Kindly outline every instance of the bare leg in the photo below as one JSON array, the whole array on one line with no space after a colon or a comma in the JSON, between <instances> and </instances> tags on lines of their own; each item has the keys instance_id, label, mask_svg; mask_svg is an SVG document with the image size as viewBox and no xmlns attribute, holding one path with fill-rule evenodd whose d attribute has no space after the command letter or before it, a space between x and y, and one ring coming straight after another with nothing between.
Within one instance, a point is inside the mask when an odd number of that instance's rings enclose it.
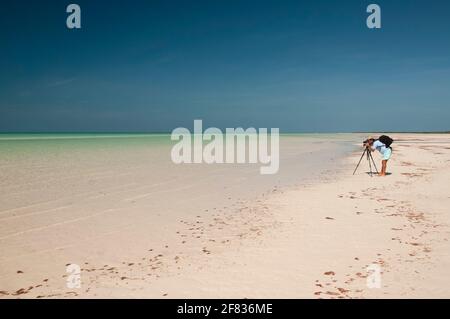
<instances>
[{"instance_id":1,"label":"bare leg","mask_svg":"<svg viewBox=\"0 0 450 319\"><path fill-rule=\"evenodd\" d=\"M380 173L379 176L386 176L387 162L387 160L382 160L382 168Z\"/></svg>"}]
</instances>

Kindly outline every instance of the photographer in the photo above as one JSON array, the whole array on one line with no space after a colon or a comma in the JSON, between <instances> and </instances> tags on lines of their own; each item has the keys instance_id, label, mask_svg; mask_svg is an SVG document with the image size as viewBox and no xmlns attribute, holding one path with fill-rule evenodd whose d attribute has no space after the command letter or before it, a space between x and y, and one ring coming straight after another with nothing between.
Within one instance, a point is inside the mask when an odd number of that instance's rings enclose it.
<instances>
[{"instance_id":1,"label":"photographer","mask_svg":"<svg viewBox=\"0 0 450 319\"><path fill-rule=\"evenodd\" d=\"M382 168L380 174L379 172L379 176L386 176L387 163L390 158L391 158L392 152L391 143L392 145L393 139L385 135L383 135L378 138L380 139L368 138L364 143L364 147L373 152L373 151L377 150L381 153L383 157L382 164Z\"/></svg>"}]
</instances>

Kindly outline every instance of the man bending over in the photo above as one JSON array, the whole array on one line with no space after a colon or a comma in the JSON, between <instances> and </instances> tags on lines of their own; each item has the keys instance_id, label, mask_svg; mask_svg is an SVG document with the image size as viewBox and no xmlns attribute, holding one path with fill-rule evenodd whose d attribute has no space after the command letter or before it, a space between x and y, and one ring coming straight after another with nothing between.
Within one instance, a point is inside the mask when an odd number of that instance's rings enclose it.
<instances>
[{"instance_id":1,"label":"man bending over","mask_svg":"<svg viewBox=\"0 0 450 319\"><path fill-rule=\"evenodd\" d=\"M382 162L382 168L380 174L379 172L379 176L386 176L387 163L390 158L391 158L392 152L391 143L392 145L393 140L389 137L385 135L383 135L378 138L380 139L369 138L367 141L366 147L368 147L372 152L376 150L380 152L383 157Z\"/></svg>"}]
</instances>

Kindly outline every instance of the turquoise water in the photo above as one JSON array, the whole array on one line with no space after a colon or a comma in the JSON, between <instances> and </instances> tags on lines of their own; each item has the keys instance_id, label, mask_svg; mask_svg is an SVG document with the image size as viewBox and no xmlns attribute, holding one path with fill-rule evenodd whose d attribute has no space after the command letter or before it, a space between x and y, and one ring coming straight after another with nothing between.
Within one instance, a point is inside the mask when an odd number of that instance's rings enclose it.
<instances>
[{"instance_id":1,"label":"turquoise water","mask_svg":"<svg viewBox=\"0 0 450 319\"><path fill-rule=\"evenodd\" d=\"M150 133L152 134L138 133L0 133L0 141L5 140L38 140L61 139L88 139L123 138L146 138L165 139L171 136L168 134Z\"/></svg>"},{"instance_id":2,"label":"turquoise water","mask_svg":"<svg viewBox=\"0 0 450 319\"><path fill-rule=\"evenodd\" d=\"M80 134L56 133L54 134L0 134L0 158L18 153L27 154L63 152L78 150L92 151L99 150L133 148L137 148L145 146L155 148L171 145L170 135L166 134Z\"/></svg>"},{"instance_id":3,"label":"turquoise water","mask_svg":"<svg viewBox=\"0 0 450 319\"><path fill-rule=\"evenodd\" d=\"M29 159L50 155L68 158L73 155L82 156L83 153L94 156L100 153L106 153L111 151L111 157L118 152L123 153L128 151L142 156L141 152L145 150L152 150L157 153L170 154L170 147L177 142L170 140L170 134L154 133L0 133L0 164L5 161L11 162L16 158L23 160ZM280 134L280 141L303 141L307 140L313 143L335 142L340 143L347 140L352 140L355 136L351 134L302 134ZM297 147L301 147L300 143Z\"/></svg>"},{"instance_id":4,"label":"turquoise water","mask_svg":"<svg viewBox=\"0 0 450 319\"><path fill-rule=\"evenodd\" d=\"M260 175L260 167L264 164L175 164L171 158L172 141L169 134L0 134L0 210L23 209L35 213L35 207L71 206L71 211L82 212L89 211L98 204L105 205L109 208L124 205L129 199L140 198L149 206L170 207L170 211L175 212L185 211L187 201L191 201L192 209L186 210L193 213L198 209L209 209L208 203L226 205L229 198L247 198L259 195L276 187L294 185L317 179L323 171L340 169L338 162L353 146L356 136L306 134L284 135L280 137L280 164L278 173L273 175ZM109 199L105 202L97 202L99 197ZM123 206L124 211L128 211L131 206Z\"/></svg>"}]
</instances>

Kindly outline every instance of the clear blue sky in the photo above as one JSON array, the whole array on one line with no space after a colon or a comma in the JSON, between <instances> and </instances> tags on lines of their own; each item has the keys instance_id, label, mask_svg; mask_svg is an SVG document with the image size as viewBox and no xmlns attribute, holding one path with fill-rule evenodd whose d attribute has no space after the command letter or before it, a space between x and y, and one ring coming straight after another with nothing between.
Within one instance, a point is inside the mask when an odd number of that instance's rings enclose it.
<instances>
[{"instance_id":1,"label":"clear blue sky","mask_svg":"<svg viewBox=\"0 0 450 319\"><path fill-rule=\"evenodd\" d=\"M204 126L231 127L278 127L284 132L412 131L450 130L450 1L366 1L352 0L330 1L234 1L103 1L99 0L79 1L14 0L1 2L0 19L0 131L8 132L15 131L169 131L179 126L192 127L194 119L204 119ZM78 3L82 10L82 30L67 30L65 8L70 2ZM377 2L382 8L382 30L369 30L366 26L366 6Z\"/></svg>"}]
</instances>

